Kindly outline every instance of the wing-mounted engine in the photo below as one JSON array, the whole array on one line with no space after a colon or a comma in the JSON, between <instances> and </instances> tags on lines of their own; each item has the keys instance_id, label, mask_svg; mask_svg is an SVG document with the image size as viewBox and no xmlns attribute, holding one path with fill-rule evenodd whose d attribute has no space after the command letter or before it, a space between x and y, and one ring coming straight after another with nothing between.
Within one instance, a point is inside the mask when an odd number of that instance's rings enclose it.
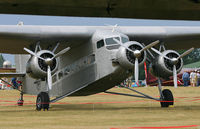
<instances>
[{"instance_id":1,"label":"wing-mounted engine","mask_svg":"<svg viewBox=\"0 0 200 129\"><path fill-rule=\"evenodd\" d=\"M33 78L38 79L45 78L47 75L48 66L45 62L45 61L37 57L45 58L43 59L51 58L55 56L55 54L50 51L46 50L42 50L36 53L38 57L34 56L32 56L29 60L27 64L26 72ZM56 71L58 66L58 62L56 58L54 58L51 65L50 66L51 74L54 74Z\"/></svg>"},{"instance_id":2,"label":"wing-mounted engine","mask_svg":"<svg viewBox=\"0 0 200 129\"><path fill-rule=\"evenodd\" d=\"M150 71L154 76L159 77L166 79L169 79L167 78L173 75L173 71L174 63L173 61L163 57L165 56L171 59L176 59L181 55L175 51L171 50L167 50L163 52L162 51L162 55L158 55L152 62L151 70ZM179 73L181 70L183 66L183 62L182 58L179 58L176 63L175 68L176 66L176 71Z\"/></svg>"},{"instance_id":3,"label":"wing-mounted engine","mask_svg":"<svg viewBox=\"0 0 200 129\"><path fill-rule=\"evenodd\" d=\"M62 55L67 52L70 48L71 47L66 48L59 52L60 53L54 54L54 53L59 44L57 44L57 45L52 52L48 50L41 50L39 44L37 44L34 52L26 48L23 49L28 52L28 53L32 55L32 56L29 60L27 64L27 73L32 77L36 79L43 79L45 78L48 84L50 91L52 87L52 77L51 75L56 72L58 65L57 57L61 56ZM40 50L37 52L38 48Z\"/></svg>"},{"instance_id":4,"label":"wing-mounted engine","mask_svg":"<svg viewBox=\"0 0 200 129\"><path fill-rule=\"evenodd\" d=\"M153 75L160 78L160 77L165 79L173 75L174 85L176 88L177 86L177 72L178 74L181 70L183 66L183 62L182 58L188 54L193 51L194 48L192 48L188 50L182 54L180 55L175 51L171 50L167 50L161 53L161 52L153 48L151 48L152 50L158 54L158 56L152 61L152 65L151 70L150 70Z\"/></svg>"},{"instance_id":5,"label":"wing-mounted engine","mask_svg":"<svg viewBox=\"0 0 200 129\"><path fill-rule=\"evenodd\" d=\"M139 58L138 59L138 63L139 65L143 64L143 63L146 59L146 51L139 52L144 48L140 43L139 43L135 41L130 41L126 43L125 42L124 46L121 46L118 51L117 54L117 60L121 66L125 68L130 68L131 70L134 66L136 62L136 58L137 58L136 54L138 54ZM125 48L128 48L132 50L133 51L131 51Z\"/></svg>"}]
</instances>

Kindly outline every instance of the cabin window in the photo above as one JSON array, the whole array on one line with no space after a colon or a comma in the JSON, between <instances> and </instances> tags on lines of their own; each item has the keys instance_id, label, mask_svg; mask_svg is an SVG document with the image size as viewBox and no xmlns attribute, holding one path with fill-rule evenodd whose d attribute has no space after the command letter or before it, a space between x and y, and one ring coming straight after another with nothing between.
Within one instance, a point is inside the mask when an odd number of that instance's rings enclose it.
<instances>
[{"instance_id":1,"label":"cabin window","mask_svg":"<svg viewBox=\"0 0 200 129\"><path fill-rule=\"evenodd\" d=\"M98 49L104 46L104 42L105 41L101 40L97 42L97 47Z\"/></svg>"},{"instance_id":2,"label":"cabin window","mask_svg":"<svg viewBox=\"0 0 200 129\"><path fill-rule=\"evenodd\" d=\"M94 54L89 56L88 55L87 62L89 64L91 64L95 62L95 55Z\"/></svg>"},{"instance_id":3,"label":"cabin window","mask_svg":"<svg viewBox=\"0 0 200 129\"><path fill-rule=\"evenodd\" d=\"M107 38L105 39L106 43L106 45L116 45L118 43L112 39L116 39L120 41L120 38L118 37L113 37L111 38Z\"/></svg>"},{"instance_id":4,"label":"cabin window","mask_svg":"<svg viewBox=\"0 0 200 129\"><path fill-rule=\"evenodd\" d=\"M52 83L55 83L57 80L57 74L56 74L54 75L53 75L52 79Z\"/></svg>"},{"instance_id":5,"label":"cabin window","mask_svg":"<svg viewBox=\"0 0 200 129\"><path fill-rule=\"evenodd\" d=\"M64 71L64 75L68 75L70 72L70 71L67 67Z\"/></svg>"},{"instance_id":6,"label":"cabin window","mask_svg":"<svg viewBox=\"0 0 200 129\"><path fill-rule=\"evenodd\" d=\"M62 71L58 73L58 77L60 80L63 76L63 72Z\"/></svg>"}]
</instances>

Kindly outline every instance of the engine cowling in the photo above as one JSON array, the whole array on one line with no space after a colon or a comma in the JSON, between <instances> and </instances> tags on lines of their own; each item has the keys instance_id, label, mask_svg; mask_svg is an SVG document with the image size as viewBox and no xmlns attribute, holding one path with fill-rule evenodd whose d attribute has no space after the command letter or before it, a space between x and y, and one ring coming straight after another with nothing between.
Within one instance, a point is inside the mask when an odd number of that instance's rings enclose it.
<instances>
[{"instance_id":1,"label":"engine cowling","mask_svg":"<svg viewBox=\"0 0 200 129\"><path fill-rule=\"evenodd\" d=\"M135 58L136 58L133 53L134 52L132 52L128 50L124 47L125 45L127 47L134 51L136 50L140 50L144 47L138 42L134 41L128 41L130 42L126 42L124 45L124 46L122 46L121 45L117 53L117 60L121 66L127 69L127 68L129 69L133 69L135 62ZM138 59L139 65L143 64L146 59L146 51L143 51L141 54L140 58Z\"/></svg>"},{"instance_id":2,"label":"engine cowling","mask_svg":"<svg viewBox=\"0 0 200 129\"><path fill-rule=\"evenodd\" d=\"M32 56L29 60L27 64L26 71L29 75L30 76L33 78L38 79L45 78L47 76L47 72L48 66L44 61L44 60L41 59L36 57L37 56ZM42 50L38 52L37 51L37 55L40 57L44 58L44 59L48 58L52 58L54 55L55 54L50 51L46 50ZM53 62L50 67L51 71L52 71L51 74L55 73L57 69L58 65L58 62L56 58L55 59L54 57Z\"/></svg>"},{"instance_id":3,"label":"engine cowling","mask_svg":"<svg viewBox=\"0 0 200 129\"><path fill-rule=\"evenodd\" d=\"M165 58L164 57L159 55L155 59L151 64L150 71L154 76L159 77L166 79L167 79L171 76L173 75L173 63L169 60ZM176 51L171 50L167 50L163 52L162 53L162 54L170 58L176 58L180 56ZM181 70L183 66L183 62L182 58L180 58L177 63L176 66L177 73L179 73Z\"/></svg>"}]
</instances>

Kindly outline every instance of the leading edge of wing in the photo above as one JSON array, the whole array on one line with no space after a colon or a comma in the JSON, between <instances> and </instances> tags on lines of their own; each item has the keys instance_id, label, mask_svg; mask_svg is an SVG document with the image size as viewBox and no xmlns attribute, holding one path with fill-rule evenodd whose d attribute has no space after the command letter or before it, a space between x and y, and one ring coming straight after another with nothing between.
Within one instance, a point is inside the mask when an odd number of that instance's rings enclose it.
<instances>
[{"instance_id":1,"label":"leading edge of wing","mask_svg":"<svg viewBox=\"0 0 200 129\"><path fill-rule=\"evenodd\" d=\"M70 47L72 48L78 45L89 42L93 34L98 30L103 30L107 31L109 30L112 34L112 28L105 26L32 26L24 25L20 26L16 25L0 25L0 53L23 54L27 53L22 49L25 47L29 48L34 45L39 41L41 45L53 45L59 42L61 47ZM147 44L155 40L160 40L161 42L165 42L172 48L176 47L179 49L189 48L192 44L194 48L199 46L200 38L200 27L188 26L130 26L119 26L114 30L124 34L128 36L132 40L138 41ZM174 44L178 42L180 44Z\"/></svg>"},{"instance_id":2,"label":"leading edge of wing","mask_svg":"<svg viewBox=\"0 0 200 129\"><path fill-rule=\"evenodd\" d=\"M27 74L23 73L0 73L0 78L5 77L23 77Z\"/></svg>"}]
</instances>

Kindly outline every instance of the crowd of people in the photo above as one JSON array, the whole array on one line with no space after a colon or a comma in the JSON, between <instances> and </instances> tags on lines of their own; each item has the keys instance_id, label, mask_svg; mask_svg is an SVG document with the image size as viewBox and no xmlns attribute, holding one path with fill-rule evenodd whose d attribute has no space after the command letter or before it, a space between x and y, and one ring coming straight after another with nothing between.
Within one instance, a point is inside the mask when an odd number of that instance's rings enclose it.
<instances>
[{"instance_id":1,"label":"crowd of people","mask_svg":"<svg viewBox=\"0 0 200 129\"><path fill-rule=\"evenodd\" d=\"M193 87L200 86L200 70L195 70L190 72L184 71L184 72L182 76L182 79L184 83L184 86L187 86L191 85Z\"/></svg>"},{"instance_id":2,"label":"crowd of people","mask_svg":"<svg viewBox=\"0 0 200 129\"><path fill-rule=\"evenodd\" d=\"M3 80L0 80L0 89L3 90L10 89L14 89L21 90L22 88L22 81L21 81L14 77L14 78L11 79L11 80L7 78L3 78Z\"/></svg>"}]
</instances>

